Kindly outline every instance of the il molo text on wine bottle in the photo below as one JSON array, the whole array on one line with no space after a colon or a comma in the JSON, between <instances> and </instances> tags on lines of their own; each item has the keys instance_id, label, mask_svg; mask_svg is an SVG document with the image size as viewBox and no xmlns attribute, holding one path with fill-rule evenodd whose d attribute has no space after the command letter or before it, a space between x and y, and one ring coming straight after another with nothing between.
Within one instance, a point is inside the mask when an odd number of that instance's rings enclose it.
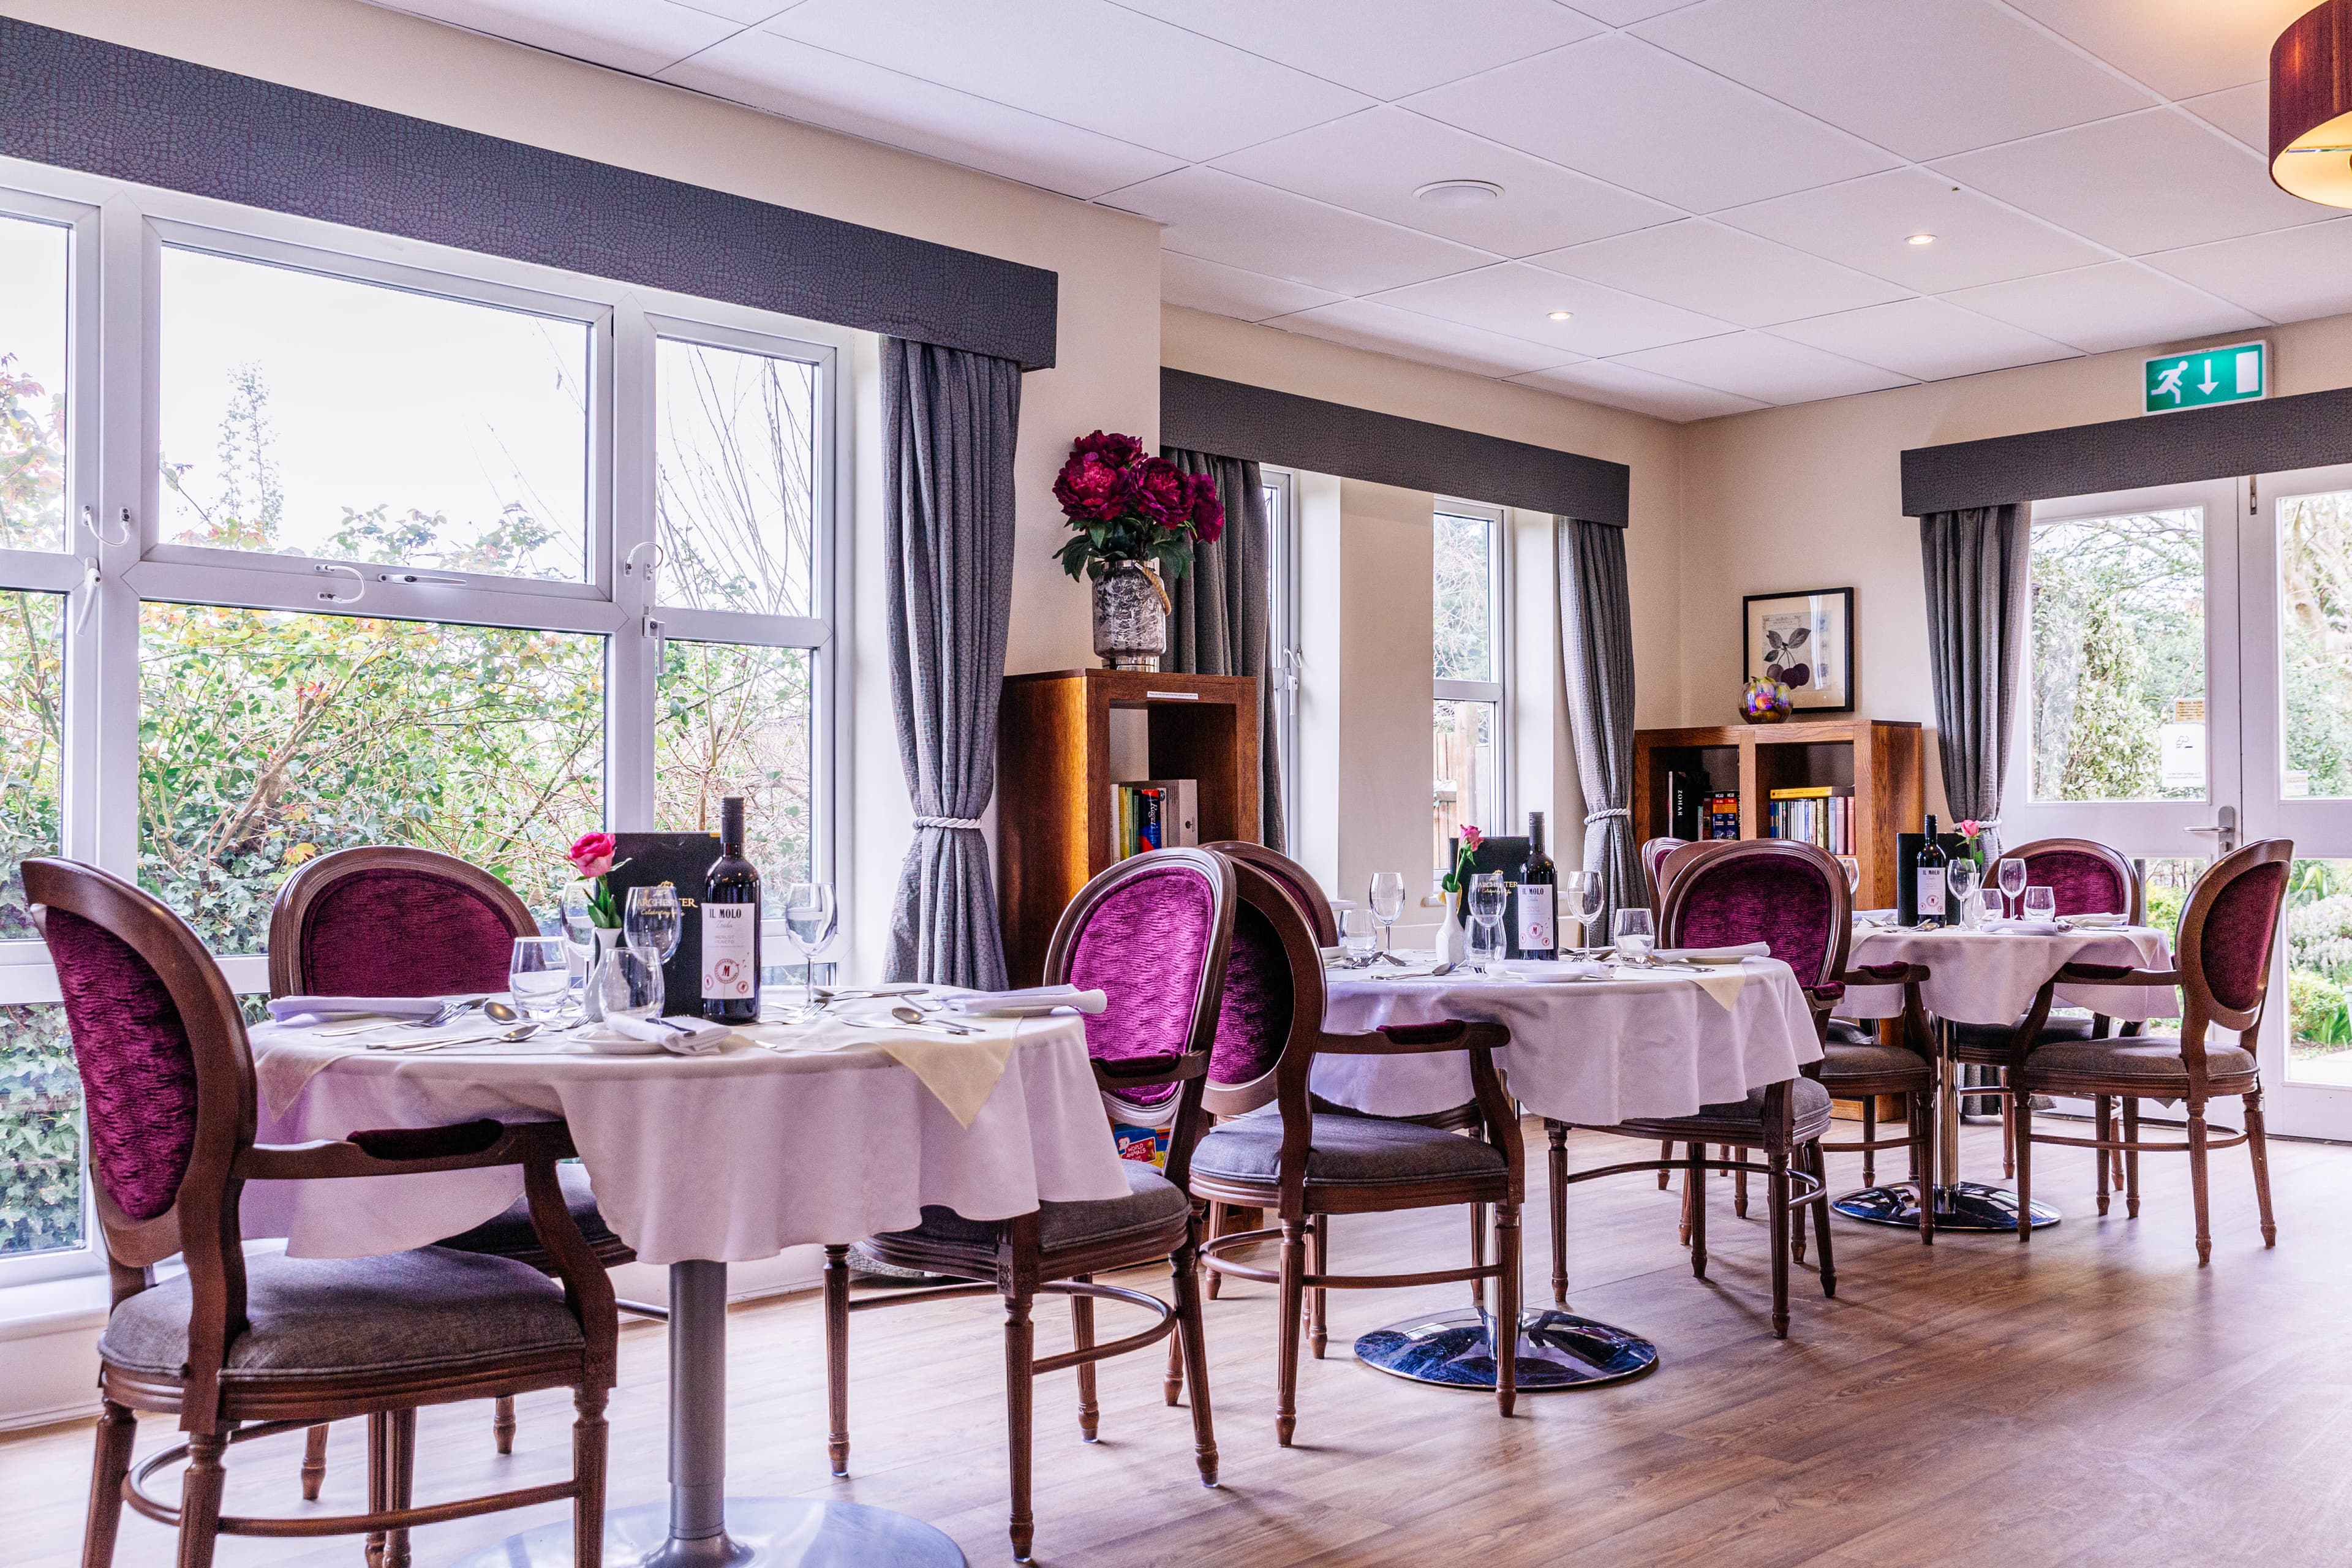
<instances>
[{"instance_id":1,"label":"il molo text on wine bottle","mask_svg":"<svg viewBox=\"0 0 2352 1568\"><path fill-rule=\"evenodd\" d=\"M761 897L759 872L744 857L744 801L740 797L726 797L721 804L720 855L707 876L701 907L702 1012L708 1019L736 1023L756 1021L759 1010Z\"/></svg>"},{"instance_id":2,"label":"il molo text on wine bottle","mask_svg":"<svg viewBox=\"0 0 2352 1568\"><path fill-rule=\"evenodd\" d=\"M1545 848L1543 812L1529 813L1529 849L1516 881L1516 947L1520 957L1546 960L1557 956L1557 902L1555 868Z\"/></svg>"}]
</instances>

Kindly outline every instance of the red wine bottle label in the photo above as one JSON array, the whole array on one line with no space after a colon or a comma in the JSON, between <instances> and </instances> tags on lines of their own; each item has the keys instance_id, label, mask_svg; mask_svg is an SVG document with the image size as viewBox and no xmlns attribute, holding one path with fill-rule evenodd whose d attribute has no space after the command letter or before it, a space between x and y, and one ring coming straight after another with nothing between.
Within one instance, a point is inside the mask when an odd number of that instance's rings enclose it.
<instances>
[{"instance_id":1,"label":"red wine bottle label","mask_svg":"<svg viewBox=\"0 0 2352 1568\"><path fill-rule=\"evenodd\" d=\"M705 902L702 906L702 994L705 1000L750 1000L756 994L758 978L753 963L759 906L755 904L715 904Z\"/></svg>"},{"instance_id":2,"label":"red wine bottle label","mask_svg":"<svg viewBox=\"0 0 2352 1568\"><path fill-rule=\"evenodd\" d=\"M1556 900L1555 884L1521 884L1517 888L1517 944L1523 954L1547 953L1556 949Z\"/></svg>"}]
</instances>

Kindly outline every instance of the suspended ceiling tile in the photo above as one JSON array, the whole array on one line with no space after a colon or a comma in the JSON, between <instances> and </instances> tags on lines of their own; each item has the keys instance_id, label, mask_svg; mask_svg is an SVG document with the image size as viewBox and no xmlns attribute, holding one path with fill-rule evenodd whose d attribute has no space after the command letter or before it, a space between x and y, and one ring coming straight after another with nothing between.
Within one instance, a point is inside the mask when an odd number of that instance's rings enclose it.
<instances>
[{"instance_id":1,"label":"suspended ceiling tile","mask_svg":"<svg viewBox=\"0 0 2352 1568\"><path fill-rule=\"evenodd\" d=\"M1705 218L1685 220L1529 258L1534 264L1750 327L1902 299L1902 287Z\"/></svg>"},{"instance_id":2,"label":"suspended ceiling tile","mask_svg":"<svg viewBox=\"0 0 2352 1568\"><path fill-rule=\"evenodd\" d=\"M2147 264L2275 321L2292 321L2352 311L2352 218L2340 217L2326 223L2149 257Z\"/></svg>"},{"instance_id":3,"label":"suspended ceiling tile","mask_svg":"<svg viewBox=\"0 0 2352 1568\"><path fill-rule=\"evenodd\" d=\"M1553 51L1416 96L1407 108L1696 213L1750 202L1869 173L1894 164L1894 157L1783 105L1627 35L1612 34Z\"/></svg>"},{"instance_id":4,"label":"suspended ceiling tile","mask_svg":"<svg viewBox=\"0 0 2352 1568\"><path fill-rule=\"evenodd\" d=\"M1167 225L1162 242L1169 249L1353 296L1483 266L1493 256L1203 166L1194 165L1107 196L1108 205L1139 213Z\"/></svg>"},{"instance_id":5,"label":"suspended ceiling tile","mask_svg":"<svg viewBox=\"0 0 2352 1568\"><path fill-rule=\"evenodd\" d=\"M1514 382L1679 423L1761 409L1769 405L1608 361L1591 361L1508 378Z\"/></svg>"},{"instance_id":6,"label":"suspended ceiling tile","mask_svg":"<svg viewBox=\"0 0 2352 1568\"><path fill-rule=\"evenodd\" d=\"M652 74L738 31L736 23L711 14L716 6L692 7L667 0L401 0L396 10L635 74Z\"/></svg>"},{"instance_id":7,"label":"suspended ceiling tile","mask_svg":"<svg viewBox=\"0 0 2352 1568\"><path fill-rule=\"evenodd\" d=\"M2271 47L2284 29L2312 6L2315 0L2008 0L2019 11L2044 24L2167 97L2177 100L2266 79Z\"/></svg>"},{"instance_id":8,"label":"suspended ceiling tile","mask_svg":"<svg viewBox=\"0 0 2352 1568\"><path fill-rule=\"evenodd\" d=\"M1660 14L1672 11L1692 4L1695 0L1576 0L1575 9L1612 26L1624 26Z\"/></svg>"},{"instance_id":9,"label":"suspended ceiling tile","mask_svg":"<svg viewBox=\"0 0 2352 1568\"><path fill-rule=\"evenodd\" d=\"M754 29L744 31L661 73L662 79L788 117L1081 198L1095 197L1181 166L1164 154Z\"/></svg>"},{"instance_id":10,"label":"suspended ceiling tile","mask_svg":"<svg viewBox=\"0 0 2352 1568\"><path fill-rule=\"evenodd\" d=\"M2267 160L2269 100L2267 84L2253 83L2183 100L2182 107L2233 136Z\"/></svg>"},{"instance_id":11,"label":"suspended ceiling tile","mask_svg":"<svg viewBox=\"0 0 2352 1568\"><path fill-rule=\"evenodd\" d=\"M1393 99L1589 37L1599 30L1595 22L1550 0L1448 0L1433 6L1423 0L1118 0L1122 5L1382 100Z\"/></svg>"},{"instance_id":12,"label":"suspended ceiling tile","mask_svg":"<svg viewBox=\"0 0 2352 1568\"><path fill-rule=\"evenodd\" d=\"M2152 106L2154 98L2006 8L1980 0L1710 0L1639 26L1637 36L1911 159L1928 159Z\"/></svg>"},{"instance_id":13,"label":"suspended ceiling tile","mask_svg":"<svg viewBox=\"0 0 2352 1568\"><path fill-rule=\"evenodd\" d=\"M2117 262L1961 290L1948 297L1953 303L2090 353L2110 352L2260 327L2261 320L2244 310L2134 262Z\"/></svg>"},{"instance_id":14,"label":"suspended ceiling tile","mask_svg":"<svg viewBox=\"0 0 2352 1568\"><path fill-rule=\"evenodd\" d=\"M1602 357L1729 331L1728 322L1522 263L1507 263L1391 290L1379 296L1378 301L1510 336L1559 344L1572 354ZM1571 311L1570 321L1554 323L1548 317L1556 309Z\"/></svg>"},{"instance_id":15,"label":"suspended ceiling tile","mask_svg":"<svg viewBox=\"0 0 2352 1568\"><path fill-rule=\"evenodd\" d=\"M1323 306L1270 321L1269 325L1370 351L1391 354L1477 374L1504 376L1570 363L1578 356L1567 351L1357 299Z\"/></svg>"},{"instance_id":16,"label":"suspended ceiling tile","mask_svg":"<svg viewBox=\"0 0 2352 1568\"><path fill-rule=\"evenodd\" d=\"M1784 405L1881 390L1906 384L1915 379L1764 332L1750 331L1666 346L1622 356L1623 364L1768 403Z\"/></svg>"},{"instance_id":17,"label":"suspended ceiling tile","mask_svg":"<svg viewBox=\"0 0 2352 1568\"><path fill-rule=\"evenodd\" d=\"M1924 381L1937 380L2076 356L2076 349L1940 300L1915 299L1788 323L1773 328L1776 335Z\"/></svg>"},{"instance_id":18,"label":"suspended ceiling tile","mask_svg":"<svg viewBox=\"0 0 2352 1568\"><path fill-rule=\"evenodd\" d=\"M2109 254L2085 240L1921 169L1903 169L1718 213L1716 219L1926 293L2095 263ZM1920 233L1936 237L1931 244L1913 247L1906 239Z\"/></svg>"},{"instance_id":19,"label":"suspended ceiling tile","mask_svg":"<svg viewBox=\"0 0 2352 1568\"><path fill-rule=\"evenodd\" d=\"M1340 297L1329 291L1165 249L1161 257L1161 297L1167 303L1255 322L1334 302Z\"/></svg>"}]
</instances>

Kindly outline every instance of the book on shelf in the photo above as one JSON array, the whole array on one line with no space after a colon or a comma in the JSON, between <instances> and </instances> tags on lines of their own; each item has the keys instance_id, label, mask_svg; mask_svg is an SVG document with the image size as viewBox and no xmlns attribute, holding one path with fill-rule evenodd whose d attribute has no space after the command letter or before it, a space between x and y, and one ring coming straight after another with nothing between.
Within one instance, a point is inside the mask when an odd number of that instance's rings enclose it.
<instances>
[{"instance_id":1,"label":"book on shelf","mask_svg":"<svg viewBox=\"0 0 2352 1568\"><path fill-rule=\"evenodd\" d=\"M1740 819L1739 800L1737 793L1720 792L1706 797L1703 833L1697 836L1707 840L1737 840L1740 836Z\"/></svg>"},{"instance_id":2,"label":"book on shelf","mask_svg":"<svg viewBox=\"0 0 2352 1568\"><path fill-rule=\"evenodd\" d=\"M1810 785L1776 788L1769 792L1767 837L1811 843L1831 854L1853 854L1853 788L1849 785Z\"/></svg>"},{"instance_id":3,"label":"book on shelf","mask_svg":"<svg viewBox=\"0 0 2352 1568\"><path fill-rule=\"evenodd\" d=\"M1676 769L1667 774L1668 810L1666 834L1670 837L1689 840L1706 837L1704 816L1712 809L1711 799L1706 793L1706 779L1705 773Z\"/></svg>"},{"instance_id":4,"label":"book on shelf","mask_svg":"<svg viewBox=\"0 0 2352 1568\"><path fill-rule=\"evenodd\" d=\"M1198 846L1198 784L1192 779L1126 781L1117 784L1118 814L1117 859L1156 849Z\"/></svg>"}]
</instances>

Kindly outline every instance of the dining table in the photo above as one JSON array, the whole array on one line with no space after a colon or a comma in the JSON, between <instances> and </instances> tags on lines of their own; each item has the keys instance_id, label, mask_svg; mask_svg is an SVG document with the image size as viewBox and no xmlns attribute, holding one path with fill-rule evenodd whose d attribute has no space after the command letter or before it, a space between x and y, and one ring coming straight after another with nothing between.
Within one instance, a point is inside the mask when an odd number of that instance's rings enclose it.
<instances>
[{"instance_id":1,"label":"dining table","mask_svg":"<svg viewBox=\"0 0 2352 1568\"><path fill-rule=\"evenodd\" d=\"M1325 1028L1338 1034L1454 1019L1503 1024L1512 1037L1496 1057L1511 1094L1526 1109L1556 1122L1610 1127L1635 1118L1684 1116L1794 1078L1822 1053L1805 993L1788 963L1759 954L1701 963L1621 963L1601 953L1556 961L1504 961L1492 974L1459 965L1440 975L1433 956L1400 953L1404 962L1328 972ZM1655 1342L1624 1328L1548 1306L1522 1311L1514 1349L1517 1386L1529 1392L1607 1385L1645 1374L1659 1362ZM1316 1059L1309 1086L1318 1098L1373 1115L1411 1116L1448 1112L1471 1100L1471 1068L1467 1052L1402 1055L1328 1055ZM1494 1387L1496 1326L1482 1302L1466 1310L1427 1313L1360 1336L1353 1352L1365 1363L1412 1381L1454 1387Z\"/></svg>"},{"instance_id":2,"label":"dining table","mask_svg":"<svg viewBox=\"0 0 2352 1568\"><path fill-rule=\"evenodd\" d=\"M1929 971L1920 994L1939 1057L1935 1226L1956 1231L2015 1231L2019 1220L2015 1189L1961 1178L1958 1131L1967 1087L1958 1084L1950 1052L1953 1024L2017 1026L2046 983L2069 963L2165 969L2172 963L2168 935L2158 928L2075 918L2042 921L1993 921L1969 926L1903 927L1883 913L1856 924L1850 951L1849 972L1894 962L1922 965ZM2053 1003L2128 1023L2178 1016L2178 992L2161 987L2071 985L2055 987ZM1836 1212L1866 1223L1918 1227L1918 1194L1907 1184L1885 1184L1843 1195L1832 1203ZM1895 985L1851 985L1835 1015L1855 1022L1896 1017L1903 1012L1902 987ZM2044 1228L2063 1217L2055 1206L2037 1198L2032 1205L2032 1227Z\"/></svg>"},{"instance_id":3,"label":"dining table","mask_svg":"<svg viewBox=\"0 0 2352 1568\"><path fill-rule=\"evenodd\" d=\"M803 1244L839 1244L919 1224L926 1204L986 1221L1032 1212L1045 1202L1120 1198L1127 1191L1076 1016L958 1019L970 1034L891 1019L886 1005L845 1004L809 1022L738 1026L717 1047L685 1056L582 1029L545 1030L508 1041L474 1016L424 1033L397 1023L252 1026L262 1140L289 1143L381 1127L424 1127L480 1119L566 1121L608 1226L644 1260L669 1270L668 1501L607 1512L604 1562L620 1568L845 1568L887 1563L919 1568L966 1563L953 1541L932 1526L882 1509L844 1502L726 1494L726 1317L728 1267ZM504 1168L322 1183L248 1183L240 1209L247 1237L283 1237L290 1256L332 1258L401 1251L462 1232L503 1212L522 1194L520 1171ZM528 1531L464 1560L467 1568L533 1568L573 1562L570 1523Z\"/></svg>"}]
</instances>

